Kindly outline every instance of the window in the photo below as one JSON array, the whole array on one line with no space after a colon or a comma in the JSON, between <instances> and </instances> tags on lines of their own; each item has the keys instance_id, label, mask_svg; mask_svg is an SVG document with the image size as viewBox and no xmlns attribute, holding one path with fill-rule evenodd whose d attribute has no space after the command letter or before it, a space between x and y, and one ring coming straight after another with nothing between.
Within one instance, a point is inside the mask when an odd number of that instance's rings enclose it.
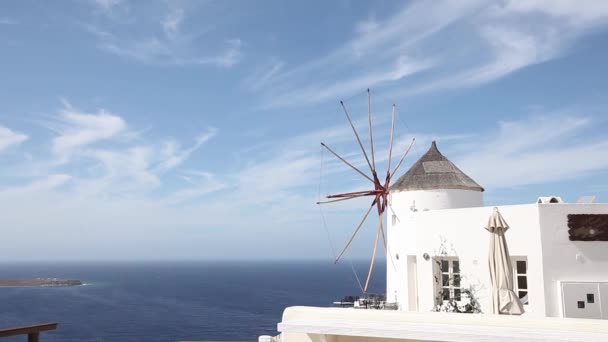
<instances>
[{"instance_id":1,"label":"window","mask_svg":"<svg viewBox=\"0 0 608 342\"><path fill-rule=\"evenodd\" d=\"M441 274L440 284L441 286L441 296L444 301L454 300L459 301L461 300L461 278L458 258L439 258L437 261Z\"/></svg>"},{"instance_id":2,"label":"window","mask_svg":"<svg viewBox=\"0 0 608 342\"><path fill-rule=\"evenodd\" d=\"M608 241L608 214L569 214L567 224L569 228L568 232L570 241Z\"/></svg>"},{"instance_id":3,"label":"window","mask_svg":"<svg viewBox=\"0 0 608 342\"><path fill-rule=\"evenodd\" d=\"M513 257L512 259L514 280L514 289L521 301L525 305L529 305L528 289L527 276L528 272L527 257Z\"/></svg>"}]
</instances>

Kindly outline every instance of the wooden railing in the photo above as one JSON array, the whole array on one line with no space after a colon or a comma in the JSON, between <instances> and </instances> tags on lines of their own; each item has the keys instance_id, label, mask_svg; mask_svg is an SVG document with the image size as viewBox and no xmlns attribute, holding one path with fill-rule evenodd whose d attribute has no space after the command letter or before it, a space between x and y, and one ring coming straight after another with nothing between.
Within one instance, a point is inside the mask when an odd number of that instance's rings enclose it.
<instances>
[{"instance_id":1,"label":"wooden railing","mask_svg":"<svg viewBox=\"0 0 608 342\"><path fill-rule=\"evenodd\" d=\"M28 342L38 342L40 333L44 331L53 330L57 328L58 323L44 323L46 324L41 324L26 326L0 329L0 337L8 337L20 335L28 335Z\"/></svg>"}]
</instances>

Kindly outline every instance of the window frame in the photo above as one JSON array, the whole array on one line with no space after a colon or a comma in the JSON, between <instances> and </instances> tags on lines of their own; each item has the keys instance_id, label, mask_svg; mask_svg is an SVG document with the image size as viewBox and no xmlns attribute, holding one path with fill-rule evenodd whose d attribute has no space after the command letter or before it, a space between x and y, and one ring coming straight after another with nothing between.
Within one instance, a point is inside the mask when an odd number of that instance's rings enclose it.
<instances>
[{"instance_id":1,"label":"window frame","mask_svg":"<svg viewBox=\"0 0 608 342\"><path fill-rule=\"evenodd\" d=\"M516 294L518 298L522 299L520 292L524 292L527 297L527 301L525 304L522 300L522 305L529 306L530 304L530 299L529 276L528 278L529 272L529 267L528 258L525 256L512 256L511 258L513 277L513 289ZM525 262L525 273L519 273L517 265L517 262ZM520 288L518 280L518 277L525 277L526 287L524 288Z\"/></svg>"},{"instance_id":2,"label":"window frame","mask_svg":"<svg viewBox=\"0 0 608 342\"><path fill-rule=\"evenodd\" d=\"M462 302L462 272L460 263L460 259L458 257L444 256L434 257L438 265L440 277L438 286L440 290L439 292L444 303L452 300L458 302ZM443 261L446 261L448 264L448 268L447 272L443 272ZM446 274L448 277L448 284L444 286L444 277ZM445 299L444 294L445 289L449 292L448 299ZM455 272L454 262L457 262L458 265L457 270L459 272ZM458 286L455 285L456 275L458 278ZM458 296L455 294L458 293Z\"/></svg>"}]
</instances>

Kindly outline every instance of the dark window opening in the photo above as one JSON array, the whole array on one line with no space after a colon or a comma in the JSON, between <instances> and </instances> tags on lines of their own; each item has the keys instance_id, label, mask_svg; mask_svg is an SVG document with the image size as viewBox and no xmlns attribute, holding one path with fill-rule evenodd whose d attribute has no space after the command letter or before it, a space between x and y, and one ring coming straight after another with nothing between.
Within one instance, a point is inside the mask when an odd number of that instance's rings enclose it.
<instances>
[{"instance_id":1,"label":"dark window opening","mask_svg":"<svg viewBox=\"0 0 608 342\"><path fill-rule=\"evenodd\" d=\"M443 300L447 300L446 301L450 299L450 292L449 288L443 288Z\"/></svg>"},{"instance_id":2,"label":"dark window opening","mask_svg":"<svg viewBox=\"0 0 608 342\"><path fill-rule=\"evenodd\" d=\"M456 287L460 287L460 275L458 274L454 274L453 281L453 286Z\"/></svg>"},{"instance_id":3,"label":"dark window opening","mask_svg":"<svg viewBox=\"0 0 608 342\"><path fill-rule=\"evenodd\" d=\"M608 241L608 214L568 214L569 239L572 241Z\"/></svg>"},{"instance_id":4,"label":"dark window opening","mask_svg":"<svg viewBox=\"0 0 608 342\"><path fill-rule=\"evenodd\" d=\"M594 303L594 294L587 294L587 303Z\"/></svg>"},{"instance_id":5,"label":"dark window opening","mask_svg":"<svg viewBox=\"0 0 608 342\"><path fill-rule=\"evenodd\" d=\"M524 276L519 276L517 277L518 287L520 289L527 289L527 278L524 274Z\"/></svg>"},{"instance_id":6,"label":"dark window opening","mask_svg":"<svg viewBox=\"0 0 608 342\"><path fill-rule=\"evenodd\" d=\"M527 274L527 265L526 261L522 260L517 260L516 263L517 273L520 274Z\"/></svg>"},{"instance_id":7,"label":"dark window opening","mask_svg":"<svg viewBox=\"0 0 608 342\"><path fill-rule=\"evenodd\" d=\"M527 278L527 259L524 257L513 257L512 259L514 282L514 289L518 296L522 304L529 305L528 289Z\"/></svg>"},{"instance_id":8,"label":"dark window opening","mask_svg":"<svg viewBox=\"0 0 608 342\"><path fill-rule=\"evenodd\" d=\"M579 309L584 309L585 307L585 302L583 301L579 301L578 300L577 305Z\"/></svg>"},{"instance_id":9,"label":"dark window opening","mask_svg":"<svg viewBox=\"0 0 608 342\"><path fill-rule=\"evenodd\" d=\"M442 286L449 286L449 274L443 274L442 277Z\"/></svg>"},{"instance_id":10,"label":"dark window opening","mask_svg":"<svg viewBox=\"0 0 608 342\"><path fill-rule=\"evenodd\" d=\"M436 281L440 282L441 289L439 294L444 301L454 300L459 301L461 300L461 279L459 266L459 262L456 258L450 257L442 259L437 259L437 265L441 274L441 278L436 278Z\"/></svg>"}]
</instances>

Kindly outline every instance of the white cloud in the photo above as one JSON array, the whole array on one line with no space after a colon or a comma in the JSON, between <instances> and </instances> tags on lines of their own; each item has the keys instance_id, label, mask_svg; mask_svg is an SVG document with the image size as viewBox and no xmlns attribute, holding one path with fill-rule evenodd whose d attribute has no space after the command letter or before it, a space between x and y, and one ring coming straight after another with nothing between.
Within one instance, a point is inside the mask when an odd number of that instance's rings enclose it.
<instances>
[{"instance_id":1,"label":"white cloud","mask_svg":"<svg viewBox=\"0 0 608 342\"><path fill-rule=\"evenodd\" d=\"M0 191L0 194L13 196L16 195L24 195L31 194L35 195L36 193L41 192L53 190L62 186L69 182L73 178L67 174L50 174L50 175L32 180L31 182L23 186L14 186Z\"/></svg>"},{"instance_id":2,"label":"white cloud","mask_svg":"<svg viewBox=\"0 0 608 342\"><path fill-rule=\"evenodd\" d=\"M12 146L18 145L27 140L28 136L22 133L13 131L6 127L0 126L0 152Z\"/></svg>"},{"instance_id":3,"label":"white cloud","mask_svg":"<svg viewBox=\"0 0 608 342\"><path fill-rule=\"evenodd\" d=\"M143 191L144 192L158 187L161 183L159 176L151 170L152 163L155 157L154 151L151 147L145 146L136 146L125 149L116 150L102 149L91 149L84 152L84 155L99 162L102 169L99 176L82 178L75 180L78 184L76 186L78 192L93 194L108 194L114 196L129 196L138 192Z\"/></svg>"},{"instance_id":4,"label":"white cloud","mask_svg":"<svg viewBox=\"0 0 608 342\"><path fill-rule=\"evenodd\" d=\"M391 67L381 70L375 70L365 74L342 80L335 80L285 92L275 97L267 102L266 107L298 106L303 103L311 104L318 103L323 101L347 96L355 93L360 92L368 87L378 87L388 82L397 81L414 74L429 69L434 65L432 59L424 60L418 60L412 59L406 56L399 56Z\"/></svg>"},{"instance_id":5,"label":"white cloud","mask_svg":"<svg viewBox=\"0 0 608 342\"><path fill-rule=\"evenodd\" d=\"M191 154L200 148L206 142L216 136L217 132L217 128L209 128L198 136L194 145L185 149L181 149L180 144L174 140L171 140L164 142L160 153L161 161L158 167L160 171L166 171L174 168L180 165L189 158Z\"/></svg>"},{"instance_id":6,"label":"white cloud","mask_svg":"<svg viewBox=\"0 0 608 342\"><path fill-rule=\"evenodd\" d=\"M460 168L467 172L477 181L488 190L494 190L532 184L543 184L585 177L591 172L608 170L608 139L586 135L586 131L593 125L594 121L587 117L565 113L548 113L516 121L500 122L497 130L489 130L486 135L473 137L466 143L454 146L455 155L453 159Z\"/></svg>"},{"instance_id":7,"label":"white cloud","mask_svg":"<svg viewBox=\"0 0 608 342\"><path fill-rule=\"evenodd\" d=\"M243 85L247 88L251 90L257 90L261 88L271 82L276 75L282 70L285 64L282 60L274 59L258 68L250 75L243 80Z\"/></svg>"},{"instance_id":8,"label":"white cloud","mask_svg":"<svg viewBox=\"0 0 608 342\"><path fill-rule=\"evenodd\" d=\"M100 109L97 113L88 113L82 112L68 106L60 111L59 116L59 128L58 136L53 139L53 151L59 155L65 156L71 153L75 150L95 143L100 141L114 138L127 131L127 124L123 118L117 115Z\"/></svg>"},{"instance_id":9,"label":"white cloud","mask_svg":"<svg viewBox=\"0 0 608 342\"><path fill-rule=\"evenodd\" d=\"M180 33L180 27L184 19L184 10L181 8L175 8L171 10L161 22L161 25L165 35L171 39L175 39L176 35Z\"/></svg>"},{"instance_id":10,"label":"white cloud","mask_svg":"<svg viewBox=\"0 0 608 342\"><path fill-rule=\"evenodd\" d=\"M587 26L590 24L595 24L599 21L604 21L608 20L608 5L605 1L585 0L580 1L558 0L534 0L522 1L508 0L496 12L500 14L521 13L525 14L530 13L537 13L549 15L561 20L567 20L569 24L579 26Z\"/></svg>"},{"instance_id":11,"label":"white cloud","mask_svg":"<svg viewBox=\"0 0 608 342\"><path fill-rule=\"evenodd\" d=\"M370 17L355 24L354 33L348 42L309 62L275 73L272 79L251 90L261 93L262 107L304 106L352 96L368 88L381 89L385 95L391 97L420 94L439 90L474 87L494 81L525 68L557 58L567 53L577 39L592 29L608 24L608 6L602 2L584 1L586 2L532 0L528 1L411 1L386 17ZM407 56L408 62L421 67L413 69L425 73L407 72L395 78L382 67L398 61L401 56ZM310 74L324 75L311 80Z\"/></svg>"},{"instance_id":12,"label":"white cloud","mask_svg":"<svg viewBox=\"0 0 608 342\"><path fill-rule=\"evenodd\" d=\"M513 28L492 26L494 27L483 27L481 34L492 47L491 50L494 58L491 62L478 68L468 72L459 79L460 87L464 84L477 85L495 80L521 68L546 61L556 56L559 51L558 47L560 38L559 33L548 28L543 34L527 34Z\"/></svg>"},{"instance_id":13,"label":"white cloud","mask_svg":"<svg viewBox=\"0 0 608 342\"><path fill-rule=\"evenodd\" d=\"M298 106L317 103L326 100L349 96L369 88L388 87L406 80L418 72L429 69L438 61L433 54L422 54L419 45L429 37L463 17L470 14L479 6L477 1L456 2L450 1L430 2L418 1L410 5L404 6L393 15L384 19L366 19L355 25L355 34L349 41L318 58L275 75L271 81L253 90L263 91L263 107L282 106ZM322 79L316 78L311 83L310 74L323 75Z\"/></svg>"},{"instance_id":14,"label":"white cloud","mask_svg":"<svg viewBox=\"0 0 608 342\"><path fill-rule=\"evenodd\" d=\"M44 162L39 160L29 161L21 167L20 174L39 178L47 174L52 174L65 169L75 170L71 175L72 190L80 194L96 196L137 196L162 187L163 177L167 174L183 165L204 144L217 135L217 129L213 127L206 128L195 138L192 145L183 147L180 141L173 138L157 139L151 140L145 133L131 131L125 118L102 108L88 113L77 109L64 100L64 108L55 116L41 123L56 135L51 139L50 158Z\"/></svg>"},{"instance_id":15,"label":"white cloud","mask_svg":"<svg viewBox=\"0 0 608 342\"><path fill-rule=\"evenodd\" d=\"M141 11L134 10L128 12L128 19L121 18L117 19L114 15L103 16L83 25L86 30L97 38L97 46L102 50L124 58L151 65L186 66L213 66L223 68L229 68L238 63L241 57L242 41L237 38L220 38L215 35L209 35L210 28L188 25L184 25L187 19L187 10L176 3L167 3L161 11ZM111 2L109 9L121 6L122 2L115 4ZM136 6L146 6L142 2ZM145 12L145 16L138 13ZM106 8L104 4L100 8Z\"/></svg>"},{"instance_id":16,"label":"white cloud","mask_svg":"<svg viewBox=\"0 0 608 342\"><path fill-rule=\"evenodd\" d=\"M82 151L70 165L74 173L51 172L48 177L37 177L25 186L0 191L0 199L9 206L1 222L8 227L19 221L20 230L8 230L4 239L18 246L33 232L41 233L49 226L58 227L52 234L77 239L79 244L65 245L65 254L52 254L56 257L77 253L84 258L99 257L99 249L119 242L125 246L117 249L116 258L139 257L128 253L133 245L148 246L164 256L205 257L221 252L256 255L252 246L272 249L265 257L306 256L324 234L315 202L321 174L327 187L320 188L320 194L364 188L367 182L326 153L322 171L318 142L324 140L360 165L364 165L349 126L345 123L299 134L266 146L275 146L257 153L247 152L246 161L223 172L179 170L196 150L217 133L213 128L206 129L189 148L174 139L171 148L161 143L128 140L118 147L101 146L91 143L80 146ZM566 112L545 114L519 120L504 121L480 134L447 134L424 132L417 134L419 150L426 150L431 139L439 139L442 151L490 192L525 184L540 184L582 177L590 172L608 170L608 140L587 134L596 121L586 116ZM346 240L368 202L361 201L323 208L334 242ZM385 162L386 152L381 150L387 139L385 130L390 123L377 119L377 163ZM367 227L358 238L351 253L359 255L368 248L374 230ZM394 157L398 157L410 137L397 134ZM217 239L237 233L240 238L233 241L238 247L217 244ZM261 241L270 234L291 248L273 250L273 242ZM168 176L186 180L184 186L164 187ZM181 248L191 240L201 244L201 251ZM355 125L363 130L365 118L356 118ZM83 158L94 161L93 167L83 166ZM36 211L39 215L23 215L25 208ZM293 246L304 244L307 248L295 250ZM242 230L242 222L247 222L247 230ZM413 153L407 163L417 159ZM220 227L221 235L213 232ZM399 174L408 168L404 165Z\"/></svg>"},{"instance_id":17,"label":"white cloud","mask_svg":"<svg viewBox=\"0 0 608 342\"><path fill-rule=\"evenodd\" d=\"M231 39L225 40L215 55L198 55L190 53L182 53L178 43L155 37L149 37L138 39L125 39L106 33L100 36L100 48L113 54L147 64L155 65L192 66L213 66L229 68L240 62L242 42L238 39Z\"/></svg>"},{"instance_id":18,"label":"white cloud","mask_svg":"<svg viewBox=\"0 0 608 342\"><path fill-rule=\"evenodd\" d=\"M186 179L191 185L182 189L176 191L170 194L165 200L169 205L177 205L187 201L199 199L204 196L228 188L228 184L218 178L216 175L209 172L189 170L183 172L182 178Z\"/></svg>"}]
</instances>

